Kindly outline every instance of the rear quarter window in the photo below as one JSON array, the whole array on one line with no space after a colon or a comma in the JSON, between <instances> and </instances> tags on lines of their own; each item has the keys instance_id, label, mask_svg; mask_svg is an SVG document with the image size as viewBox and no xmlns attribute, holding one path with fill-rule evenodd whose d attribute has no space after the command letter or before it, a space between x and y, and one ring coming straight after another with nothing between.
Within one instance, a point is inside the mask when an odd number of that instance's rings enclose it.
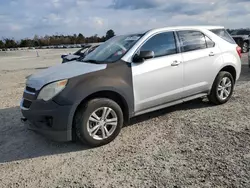
<instances>
[{"instance_id":1,"label":"rear quarter window","mask_svg":"<svg viewBox=\"0 0 250 188\"><path fill-rule=\"evenodd\" d=\"M211 48L215 46L215 44L209 37L205 36L206 44L207 44L207 48Z\"/></svg>"},{"instance_id":2,"label":"rear quarter window","mask_svg":"<svg viewBox=\"0 0 250 188\"><path fill-rule=\"evenodd\" d=\"M213 30L209 30L221 38L232 44L236 44L235 40L231 37L229 33L224 29L211 29Z\"/></svg>"}]
</instances>

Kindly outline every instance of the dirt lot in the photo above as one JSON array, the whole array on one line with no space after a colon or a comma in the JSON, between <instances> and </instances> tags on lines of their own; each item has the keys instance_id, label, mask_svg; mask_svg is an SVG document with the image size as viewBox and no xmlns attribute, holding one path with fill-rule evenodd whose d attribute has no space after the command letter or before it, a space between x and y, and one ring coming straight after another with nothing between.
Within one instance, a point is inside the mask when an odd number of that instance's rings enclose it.
<instances>
[{"instance_id":1,"label":"dirt lot","mask_svg":"<svg viewBox=\"0 0 250 188\"><path fill-rule=\"evenodd\" d=\"M108 145L99 148L91 149L79 143L58 143L50 141L25 128L20 121L21 115L19 108L19 102L21 98L26 77L42 68L61 62L59 56L65 51L40 51L39 57L34 51L21 54L0 54L0 151L0 187L121 187L227 187L250 187L250 70L246 64L246 54L243 58L242 74L232 98L227 104L220 106L214 106L205 101L197 100L149 114L144 115L133 119L130 125L124 128L116 140Z\"/></svg>"}]
</instances>

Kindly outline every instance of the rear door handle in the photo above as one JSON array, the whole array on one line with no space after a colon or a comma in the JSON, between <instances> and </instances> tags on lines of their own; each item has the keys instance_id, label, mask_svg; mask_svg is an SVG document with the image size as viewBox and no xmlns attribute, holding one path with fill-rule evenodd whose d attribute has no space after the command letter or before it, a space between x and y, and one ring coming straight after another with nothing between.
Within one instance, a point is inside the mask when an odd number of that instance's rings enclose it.
<instances>
[{"instance_id":1,"label":"rear door handle","mask_svg":"<svg viewBox=\"0 0 250 188\"><path fill-rule=\"evenodd\" d=\"M173 62L171 65L172 66L177 66L182 62L180 61L176 61L178 60L174 61Z\"/></svg>"},{"instance_id":2,"label":"rear door handle","mask_svg":"<svg viewBox=\"0 0 250 188\"><path fill-rule=\"evenodd\" d=\"M209 56L214 56L215 55L214 52L210 52Z\"/></svg>"}]
</instances>

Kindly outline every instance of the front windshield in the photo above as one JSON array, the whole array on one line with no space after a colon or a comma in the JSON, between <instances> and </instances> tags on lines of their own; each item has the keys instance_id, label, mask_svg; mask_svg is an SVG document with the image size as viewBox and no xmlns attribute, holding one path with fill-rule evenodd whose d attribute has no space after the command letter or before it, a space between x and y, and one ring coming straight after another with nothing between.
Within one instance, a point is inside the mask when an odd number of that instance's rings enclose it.
<instances>
[{"instance_id":1,"label":"front windshield","mask_svg":"<svg viewBox=\"0 0 250 188\"><path fill-rule=\"evenodd\" d=\"M142 34L131 34L133 35L128 35L116 36L110 39L101 45L92 52L90 53L83 59L81 61L87 62L104 63L114 62L118 60L142 37Z\"/></svg>"}]
</instances>

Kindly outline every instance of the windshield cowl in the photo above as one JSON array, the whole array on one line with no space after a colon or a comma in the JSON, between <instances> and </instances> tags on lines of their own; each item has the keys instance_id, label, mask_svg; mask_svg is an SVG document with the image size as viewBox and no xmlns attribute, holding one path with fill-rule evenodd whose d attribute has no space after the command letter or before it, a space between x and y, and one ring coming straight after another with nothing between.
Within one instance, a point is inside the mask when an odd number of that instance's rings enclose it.
<instances>
[{"instance_id":1,"label":"windshield cowl","mask_svg":"<svg viewBox=\"0 0 250 188\"><path fill-rule=\"evenodd\" d=\"M90 63L99 64L103 63L105 62L98 61L94 59L87 59L85 60L83 59L79 61L84 62Z\"/></svg>"}]
</instances>

